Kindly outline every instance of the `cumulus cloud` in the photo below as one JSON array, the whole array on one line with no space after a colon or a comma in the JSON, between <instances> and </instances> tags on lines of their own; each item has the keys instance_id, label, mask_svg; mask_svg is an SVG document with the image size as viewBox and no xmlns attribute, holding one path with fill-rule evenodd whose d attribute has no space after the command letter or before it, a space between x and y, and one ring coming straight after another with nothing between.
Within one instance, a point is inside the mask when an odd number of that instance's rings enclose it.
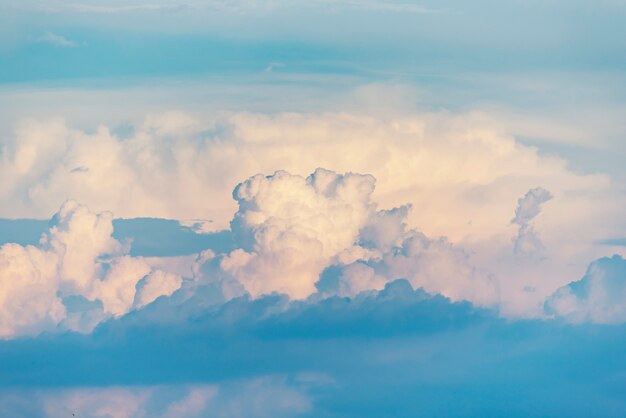
<instances>
[{"instance_id":1,"label":"cumulus cloud","mask_svg":"<svg viewBox=\"0 0 626 418\"><path fill-rule=\"evenodd\" d=\"M338 293L344 295L354 295L359 292L371 289L380 289L386 283L397 278L407 278L412 285L436 294L441 294L453 300L467 300L479 305L494 305L499 302L498 285L489 273L477 268L471 264L469 255L460 248L455 247L444 238L433 240L418 232L412 231L404 237L401 245L388 252L376 255L366 260L361 260L342 266L338 279Z\"/></svg>"},{"instance_id":2,"label":"cumulus cloud","mask_svg":"<svg viewBox=\"0 0 626 418\"><path fill-rule=\"evenodd\" d=\"M253 296L274 291L285 293L297 298L306 297L315 291L314 284L323 268L341 251L354 245L361 227L368 217L371 210L370 196L374 189L374 177L367 175L351 174L341 175L319 168L307 178L285 172L278 172L268 177L257 175L238 185L233 194L239 205L239 209L232 222L232 229L241 247L220 261L223 269L237 278Z\"/></svg>"},{"instance_id":3,"label":"cumulus cloud","mask_svg":"<svg viewBox=\"0 0 626 418\"><path fill-rule=\"evenodd\" d=\"M323 293L353 296L363 291L382 289L387 282L406 277L414 286L458 300L465 299L484 305L497 303L497 288L489 275L472 266L467 254L444 239L431 240L423 234L407 228L408 206L379 211L371 198L375 188L375 180L372 176L352 173L340 174L324 169L318 169L306 178L280 171L270 176L257 175L238 185L233 194L240 207L230 224L240 248L227 254L206 253L199 259L196 268L196 280L210 282L218 279L227 284L233 295L233 283L239 284L254 297L274 292L284 293L293 298L306 298L319 290Z\"/></svg>"},{"instance_id":4,"label":"cumulus cloud","mask_svg":"<svg viewBox=\"0 0 626 418\"><path fill-rule=\"evenodd\" d=\"M616 255L610 258L602 258L591 263L585 275L581 279L559 289L546 301L546 309L548 313L576 323L585 322L612 324L626 322L626 260Z\"/></svg>"},{"instance_id":5,"label":"cumulus cloud","mask_svg":"<svg viewBox=\"0 0 626 418\"><path fill-rule=\"evenodd\" d=\"M590 193L610 190L609 178L599 175L578 175L568 171L565 162L556 158L539 156L535 149L517 144L514 139L499 132L497 126L475 115L427 114L391 119L345 114L281 114L273 116L245 113L232 114L207 123L198 122L186 114L173 112L149 117L134 126L129 138L120 138L104 125L88 133L68 127L62 120L23 121L13 136L4 141L0 171L5 180L0 188L1 196L14 203L1 208L0 216L44 217L57 208L59 198L73 196L97 210L111 210L123 217L149 216L179 219L213 219L217 228L226 228L236 208L230 199L231 186L257 172L272 172L283 169L294 174L306 175L320 166L339 172L353 171L371 174L378 179L376 198L387 207L397 207L409 202L415 207L410 222L429 228L428 232L460 239L472 234L488 235L505 231L510 218L509 204L531 188L538 178L545 180L545 187L559 194L551 206L584 208L588 202L579 199ZM579 222L585 211L575 210ZM566 216L559 223L572 221Z\"/></svg>"},{"instance_id":6,"label":"cumulus cloud","mask_svg":"<svg viewBox=\"0 0 626 418\"><path fill-rule=\"evenodd\" d=\"M0 247L0 338L26 334L35 334L43 330L51 330L58 326L81 331L90 331L103 317L123 315L134 307L144 306L162 295L169 295L181 285L181 278L175 275L152 270L144 260L126 255L128 249L113 237L112 214L107 212L96 214L74 201L67 201L52 218L50 227L42 236L38 245L6 244Z\"/></svg>"},{"instance_id":7,"label":"cumulus cloud","mask_svg":"<svg viewBox=\"0 0 626 418\"><path fill-rule=\"evenodd\" d=\"M18 125L15 135L2 139L0 199L11 203L0 208L0 217L47 217L64 198L75 198L97 211L110 210L123 217L158 217L172 219L211 219L210 230L226 230L239 206L232 198L232 186L256 173L272 173L280 169L304 178L321 166L338 173L355 172L372 174L378 181L370 197L384 208L399 208L410 203L404 223L430 237L445 236L472 257L480 268L495 272L508 301L519 304L519 311L541 305L546 296L572 279L591 260L602 256L604 249L594 244L622 229L624 197L605 175L582 175L570 171L565 160L542 155L500 131L497 123L480 114L421 113L387 116L339 113L225 114L200 120L182 112L150 115L121 134L111 126L84 131L70 127L61 120L27 120ZM539 183L555 196L526 227L511 223L511 205ZM552 264L531 275L507 260L512 236L521 229L520 251L537 247L538 230L544 251L540 259ZM246 274L244 267L260 261L246 248L231 256L231 272L240 267L239 277ZM385 246L402 246L403 236L391 233ZM363 232L363 243L351 251L371 250L367 243L369 232ZM353 259L338 260L341 265L372 257L352 255ZM263 268L270 269L279 261L265 258ZM542 274L544 284L531 282L537 274ZM522 290L528 285L538 290L531 294ZM239 295L235 282L229 291ZM371 280L380 284L377 275Z\"/></svg>"},{"instance_id":8,"label":"cumulus cloud","mask_svg":"<svg viewBox=\"0 0 626 418\"><path fill-rule=\"evenodd\" d=\"M545 249L538 235L530 221L540 214L542 204L552 199L553 195L548 191L540 187L529 190L523 197L518 200L518 205L515 211L515 216L511 223L519 225L518 235L514 240L514 252L519 255L540 256Z\"/></svg>"},{"instance_id":9,"label":"cumulus cloud","mask_svg":"<svg viewBox=\"0 0 626 418\"><path fill-rule=\"evenodd\" d=\"M165 272L161 270L152 270L136 284L136 292L134 296L133 308L140 308L147 305L155 300L160 296L173 294L182 284L182 280L180 276L169 272Z\"/></svg>"}]
</instances>

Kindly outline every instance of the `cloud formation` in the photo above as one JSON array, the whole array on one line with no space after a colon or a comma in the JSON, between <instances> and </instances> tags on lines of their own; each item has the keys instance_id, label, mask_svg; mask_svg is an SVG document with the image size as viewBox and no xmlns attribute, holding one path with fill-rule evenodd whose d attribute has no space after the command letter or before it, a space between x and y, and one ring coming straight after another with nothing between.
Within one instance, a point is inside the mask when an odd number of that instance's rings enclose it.
<instances>
[{"instance_id":1,"label":"cloud formation","mask_svg":"<svg viewBox=\"0 0 626 418\"><path fill-rule=\"evenodd\" d=\"M380 212L371 197L375 189L375 179L370 175L348 173L343 175L324 169L318 169L306 178L280 171L270 176L257 175L239 184L233 194L239 208L230 225L240 248L227 254L204 253L195 268L197 281L214 282L218 278L231 289L225 293L232 294L232 284L237 283L254 297L274 292L283 293L298 299L306 298L319 290L324 294L352 296L366 290L381 290L387 282L406 277L414 286L458 300L468 300L481 305L495 304L498 300L496 285L490 276L471 265L468 255L442 238L433 240L418 232L407 228L408 205Z\"/></svg>"},{"instance_id":2,"label":"cloud formation","mask_svg":"<svg viewBox=\"0 0 626 418\"><path fill-rule=\"evenodd\" d=\"M42 235L38 245L6 244L0 247L0 336L4 338L27 334L36 334L44 330L52 330L59 326L79 331L89 331L100 321L108 317L121 315L136 307L141 307L162 295L169 295L181 285L181 278L172 274L152 270L143 259L127 256L127 248L113 238L112 214L107 212L96 214L74 201L67 201L52 218L50 228Z\"/></svg>"},{"instance_id":3,"label":"cloud formation","mask_svg":"<svg viewBox=\"0 0 626 418\"><path fill-rule=\"evenodd\" d=\"M606 324L620 324L626 322L626 260L616 254L615 256L594 261L589 267L584 277L559 289L546 301L546 309L548 313L575 323L588 322Z\"/></svg>"},{"instance_id":4,"label":"cloud formation","mask_svg":"<svg viewBox=\"0 0 626 418\"><path fill-rule=\"evenodd\" d=\"M239 209L231 223L234 234L241 248L232 252L220 262L226 272L232 274L254 296L275 291L299 298L306 297L315 291L314 283L318 280L320 272L341 252L352 248L356 243L359 232L374 208L369 198L374 189L374 178L368 175L352 174L341 175L324 169L319 169L306 178L284 172L278 172L268 177L257 175L238 185L233 194L239 205Z\"/></svg>"},{"instance_id":5,"label":"cloud formation","mask_svg":"<svg viewBox=\"0 0 626 418\"><path fill-rule=\"evenodd\" d=\"M209 219L201 224L203 232L226 230L239 209L237 200L232 200L232 186L253 175L284 170L300 180L285 176L285 196L269 188L272 198L305 211L297 216L314 218L323 208L305 202L318 199L328 206L333 199L367 212L368 222L355 216L359 231L352 224L322 213L318 220L338 227L327 233L312 220L292 219L263 202L261 212L274 215L276 219L246 220L239 232L242 248L232 253L232 246L205 253L199 262L198 277L221 281L229 298L247 290L255 295L272 290L303 297L316 291L315 283L324 275L325 290L348 295L370 288L380 289L386 281L404 277L430 291L487 305L499 300L514 315L542 315L544 298L572 280L593 260L605 254L605 248L596 243L624 228L621 215L625 197L606 175L580 175L570 170L564 160L543 155L500 131L496 122L480 114L425 113L393 116L338 113L225 114L204 120L179 112L152 115L123 129L103 126L90 131L75 129L61 120L25 120L2 142L0 198L11 203L0 208L0 216L46 217L66 198L75 198L97 211L111 210L123 217L147 216L174 219ZM377 179L376 187L367 197L382 209L396 208L394 213L365 208L368 203L331 198L308 188L297 191L293 184L304 184L308 175L321 166L335 173L368 173ZM112 312L143 304L140 299L120 298L107 291L106 306ZM540 250L539 263L522 265L524 259L511 253L511 237L516 234L518 253ZM535 189L520 202L516 219L523 224L511 224L513 202ZM555 196L544 206L537 184ZM118 262L112 274L130 268L134 262ZM337 243L327 242L325 235L339 237ZM294 275L294 280L270 272ZM290 251L289 238L298 242ZM200 239L193 251L203 250ZM541 207L541 216L530 216ZM446 263L456 271L446 272Z\"/></svg>"},{"instance_id":6,"label":"cloud formation","mask_svg":"<svg viewBox=\"0 0 626 418\"><path fill-rule=\"evenodd\" d=\"M492 312L413 289L405 279L387 284L383 290L347 297L290 301L285 296L240 297L215 305L198 307L197 299L162 298L145 308L104 323L91 334L62 333L0 342L0 408L4 416L38 416L43 400L54 413L65 414L69 404L83 412L162 417L165 413L181 416L307 416L380 416L381 411L390 416L539 416L623 416L626 406L621 390L626 364L624 326L563 326L560 321L500 319Z\"/></svg>"},{"instance_id":7,"label":"cloud formation","mask_svg":"<svg viewBox=\"0 0 626 418\"><path fill-rule=\"evenodd\" d=\"M75 198L97 211L110 210L123 217L151 216L172 219L210 219L215 230L226 229L237 208L231 198L232 185L259 172L271 173L281 169L304 177L320 166L334 171L369 173L378 180L374 198L385 208L412 204L407 223L432 236L447 236L453 241L483 241L510 234L510 204L539 183L556 196L542 212L542 240L551 251L557 251L552 242L559 242L558 253L570 257L578 257L594 242L615 233L610 226L597 219L615 219L624 198L605 175L580 175L569 170L564 160L539 155L535 148L524 146L500 131L497 123L479 114L454 115L443 112L390 117L337 113L285 113L274 115L239 113L199 120L183 112L150 115L142 122L131 125L123 134L114 127L101 126L93 131L76 130L60 120L26 120L2 144L0 197L9 204L0 209L0 216L47 218L64 199Z\"/></svg>"}]
</instances>

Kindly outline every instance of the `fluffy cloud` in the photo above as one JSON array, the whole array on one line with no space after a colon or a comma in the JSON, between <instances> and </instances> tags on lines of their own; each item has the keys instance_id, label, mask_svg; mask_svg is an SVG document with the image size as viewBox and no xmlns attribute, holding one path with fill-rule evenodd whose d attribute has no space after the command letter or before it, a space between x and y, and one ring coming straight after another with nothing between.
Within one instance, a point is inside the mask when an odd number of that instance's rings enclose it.
<instances>
[{"instance_id":1,"label":"fluffy cloud","mask_svg":"<svg viewBox=\"0 0 626 418\"><path fill-rule=\"evenodd\" d=\"M21 333L29 333L53 327L65 316L65 307L55 293L56 288L57 256L51 256L32 246L24 247L14 244L8 244L0 247L0 336L5 337Z\"/></svg>"},{"instance_id":2,"label":"fluffy cloud","mask_svg":"<svg viewBox=\"0 0 626 418\"><path fill-rule=\"evenodd\" d=\"M604 258L597 260L591 264L583 278L559 289L546 301L546 310L551 314L562 317L571 322L590 322L612 324L626 322L626 260L617 255L610 258Z\"/></svg>"},{"instance_id":3,"label":"fluffy cloud","mask_svg":"<svg viewBox=\"0 0 626 418\"><path fill-rule=\"evenodd\" d=\"M418 232L412 231L405 235L401 245L388 252L376 255L366 260L359 260L341 267L337 280L338 293L344 295L354 295L359 292L371 289L381 289L384 284L394 279L405 278L415 287L420 287L432 293L441 294L453 300L467 300L479 305L496 305L499 301L498 285L490 274L475 267L471 264L469 255L460 248L455 247L444 238L433 240Z\"/></svg>"},{"instance_id":4,"label":"fluffy cloud","mask_svg":"<svg viewBox=\"0 0 626 418\"><path fill-rule=\"evenodd\" d=\"M370 173L378 180L370 198L385 208L399 208L408 203L412 209L403 218L407 226L431 237L445 236L466 254L480 270L493 271L503 296L517 313L538 312L546 296L580 275L589 261L605 255L606 249L596 243L625 228L622 211L626 199L606 175L577 175L562 159L540 155L536 149L521 144L502 131L498 122L476 113L455 115L444 112L392 116L336 113L285 113L273 115L238 113L222 115L201 121L183 113L175 112L150 116L124 129L103 126L87 131L75 129L60 120L24 120L13 135L2 140L0 199L11 203L0 208L0 216L46 217L66 198L76 198L98 211L111 210L123 217L148 216L175 219L212 219L202 224L219 231L227 228L238 208L231 196L232 186L255 174L283 170L303 178L320 166L336 172ZM285 286L287 292L304 294L311 290L311 279L324 262L306 261L304 254L295 254L303 270L296 264L288 266L288 256L278 259L251 257L250 242L240 251L230 255L229 275L254 276L245 266L266 271L291 268L297 277L308 276L301 290L293 288L300 279L264 285L251 291L256 293ZM511 224L516 200L538 185L555 196L527 226ZM520 266L510 253L511 237L521 233L517 252L538 248L540 231L541 254L535 267ZM369 261L373 256L344 253L337 263L348 265L360 259ZM309 233L285 226L281 243L289 237L304 240ZM314 249L316 237L305 244L326 260L333 249L325 245ZM405 237L390 231L386 247L401 247ZM370 282L382 285L379 272L369 272ZM354 292L364 287L351 280L345 292ZM270 240L279 224L259 234ZM236 281L231 283L229 292L235 295L242 291ZM368 238L364 230L362 247L369 251ZM276 244L268 241L263 253ZM350 269L364 269L364 264Z\"/></svg>"},{"instance_id":5,"label":"fluffy cloud","mask_svg":"<svg viewBox=\"0 0 626 418\"><path fill-rule=\"evenodd\" d=\"M469 300L482 305L494 304L498 300L496 287L491 277L472 266L466 253L450 244L444 239L431 240L421 233L407 228L408 206L379 211L371 199L375 184L373 176L350 173L342 175L323 169L318 169L306 178L281 171L269 176L257 175L238 185L233 194L240 207L231 224L240 248L227 254L216 255L207 253L200 257L196 268L196 280L203 282L222 280L232 289L233 283L238 283L254 297L273 292L285 293L294 298L305 298L319 290L323 293L351 296L366 290L380 290L390 281L400 278L407 278L413 286L422 287L431 292L440 293L454 300Z\"/></svg>"},{"instance_id":6,"label":"fluffy cloud","mask_svg":"<svg viewBox=\"0 0 626 418\"><path fill-rule=\"evenodd\" d=\"M539 183L557 196L543 215L554 229L577 222L587 224L593 217L616 208L615 196L605 205L596 205L597 199L606 200L612 189L608 177L600 175L578 175L568 170L566 162L557 158L540 156L534 148L524 146L499 131L497 123L477 114L453 115L442 113L428 113L391 119L345 114L281 114L273 116L245 113L233 114L201 123L183 112L149 116L122 137L103 125L91 133L70 128L62 120L26 121L20 124L14 136L4 140L0 172L4 181L0 188L0 196L13 204L2 207L0 216L46 216L58 206L60 199L72 197L98 210L111 210L123 217L148 216L181 219L214 219L216 228L225 228L236 209L230 198L232 184L259 172L272 172L283 169L294 174L306 175L320 166L339 172L353 171L371 174L378 179L376 199L387 207L398 207L409 201L415 208L409 220L413 226L421 225L430 235L445 235L456 241L468 237L482 238L509 231L510 203ZM569 215L563 216L563 207L570 207Z\"/></svg>"},{"instance_id":7,"label":"fluffy cloud","mask_svg":"<svg viewBox=\"0 0 626 418\"><path fill-rule=\"evenodd\" d=\"M371 210L370 196L374 189L374 180L372 176L355 174L340 175L323 169L319 169L306 178L280 171L269 177L257 175L238 185L233 194L240 207L232 222L232 229L242 248L231 253L220 262L224 270L237 278L253 296L274 291L282 292L298 298L305 297L314 292L314 284L323 268L330 263L331 258L356 243L360 229L367 219Z\"/></svg>"},{"instance_id":8,"label":"fluffy cloud","mask_svg":"<svg viewBox=\"0 0 626 418\"><path fill-rule=\"evenodd\" d=\"M169 295L182 284L180 277L152 270L144 260L126 255L127 249L113 238L112 213L95 214L74 201L67 201L53 217L49 230L42 235L39 246L7 244L0 247L0 337L10 337L53 329L59 325L76 330L89 330L103 318L124 314L134 307L139 307L149 303L161 295ZM139 291L135 288L140 281Z\"/></svg>"}]
</instances>

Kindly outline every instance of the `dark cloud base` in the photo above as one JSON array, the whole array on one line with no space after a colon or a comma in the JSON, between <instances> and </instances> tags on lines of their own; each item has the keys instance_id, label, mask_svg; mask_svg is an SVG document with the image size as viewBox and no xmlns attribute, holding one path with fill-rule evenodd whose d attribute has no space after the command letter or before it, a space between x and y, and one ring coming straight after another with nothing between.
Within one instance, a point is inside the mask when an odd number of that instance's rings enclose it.
<instances>
[{"instance_id":1,"label":"dark cloud base","mask_svg":"<svg viewBox=\"0 0 626 418\"><path fill-rule=\"evenodd\" d=\"M147 308L100 325L92 335L50 334L0 343L0 391L92 386L171 385L217 383L269 375L291 376L286 382L297 386L295 375L326 376L317 383L306 387L315 404L310 416L373 416L626 416L626 326L568 325L558 321L505 321L492 312L413 289L404 280L394 282L378 293L362 294L352 299L340 298L294 302L278 294L251 300L243 296L222 304L216 303L210 287L199 289L193 297L182 302L181 292L170 299L161 298Z\"/></svg>"}]
</instances>

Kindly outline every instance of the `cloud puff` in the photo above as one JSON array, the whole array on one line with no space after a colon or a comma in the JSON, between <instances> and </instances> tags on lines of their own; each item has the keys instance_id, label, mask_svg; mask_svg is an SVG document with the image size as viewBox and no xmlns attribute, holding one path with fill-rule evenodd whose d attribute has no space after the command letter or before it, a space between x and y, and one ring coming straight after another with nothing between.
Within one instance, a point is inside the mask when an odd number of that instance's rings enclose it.
<instances>
[{"instance_id":1,"label":"cloud puff","mask_svg":"<svg viewBox=\"0 0 626 418\"><path fill-rule=\"evenodd\" d=\"M540 187L529 190L523 197L518 200L518 205L515 211L515 216L511 223L519 225L518 235L514 240L514 253L519 255L540 256L545 249L538 235L530 221L540 214L542 204L552 199L553 195L548 191Z\"/></svg>"},{"instance_id":2,"label":"cloud puff","mask_svg":"<svg viewBox=\"0 0 626 418\"><path fill-rule=\"evenodd\" d=\"M381 289L385 283L400 278L406 278L415 287L423 288L429 292L443 295L453 300L467 300L480 306L496 305L499 301L498 285L492 276L471 264L469 255L460 248L456 247L443 238L433 240L416 231L411 231L403 237L401 245L386 252L376 254L369 258L361 259L346 265L340 265L336 284L338 295L355 295L360 292L371 289ZM333 289L326 286L320 286L320 290Z\"/></svg>"},{"instance_id":3,"label":"cloud puff","mask_svg":"<svg viewBox=\"0 0 626 418\"><path fill-rule=\"evenodd\" d=\"M375 185L375 179L369 175L349 173L343 175L324 169L318 169L306 178L281 171L269 176L257 175L238 185L233 194L240 206L231 223L233 232L241 248L226 254L205 253L199 260L196 269L196 280L207 282L219 279L231 286L237 282L254 297L273 292L285 293L294 298L306 298L319 290L323 293L351 296L366 290L381 290L388 281L406 277L414 286L458 300L465 299L483 305L497 303L497 292L491 276L471 266L468 255L443 239L432 240L414 230L406 230L409 205L381 212L371 198Z\"/></svg>"},{"instance_id":4,"label":"cloud puff","mask_svg":"<svg viewBox=\"0 0 626 418\"><path fill-rule=\"evenodd\" d=\"M6 244L0 247L0 338L26 334L33 334L60 326L77 330L88 331L103 318L124 314L134 307L141 307L163 295L169 295L181 285L181 278L172 274L155 271L143 260L126 255L127 249L112 237L113 229L111 213L94 214L86 207L68 200L52 218L50 228L42 235L39 245Z\"/></svg>"},{"instance_id":5,"label":"cloud puff","mask_svg":"<svg viewBox=\"0 0 626 418\"><path fill-rule=\"evenodd\" d=\"M231 223L233 232L242 249L233 251L220 262L224 271L234 276L254 296L275 291L285 293L297 298L306 297L315 291L314 285L320 273L340 251L351 247L356 243L359 231L371 212L370 196L374 189L374 178L368 175L352 174L340 175L327 170L319 169L306 178L284 172L278 172L268 177L257 175L238 185L233 194L239 205L239 209Z\"/></svg>"},{"instance_id":6,"label":"cloud puff","mask_svg":"<svg viewBox=\"0 0 626 418\"><path fill-rule=\"evenodd\" d=\"M626 260L616 255L610 258L604 258L594 261L589 267L583 278L559 289L546 301L546 309L548 313L558 316L575 323L586 322L613 324L626 322Z\"/></svg>"}]
</instances>

